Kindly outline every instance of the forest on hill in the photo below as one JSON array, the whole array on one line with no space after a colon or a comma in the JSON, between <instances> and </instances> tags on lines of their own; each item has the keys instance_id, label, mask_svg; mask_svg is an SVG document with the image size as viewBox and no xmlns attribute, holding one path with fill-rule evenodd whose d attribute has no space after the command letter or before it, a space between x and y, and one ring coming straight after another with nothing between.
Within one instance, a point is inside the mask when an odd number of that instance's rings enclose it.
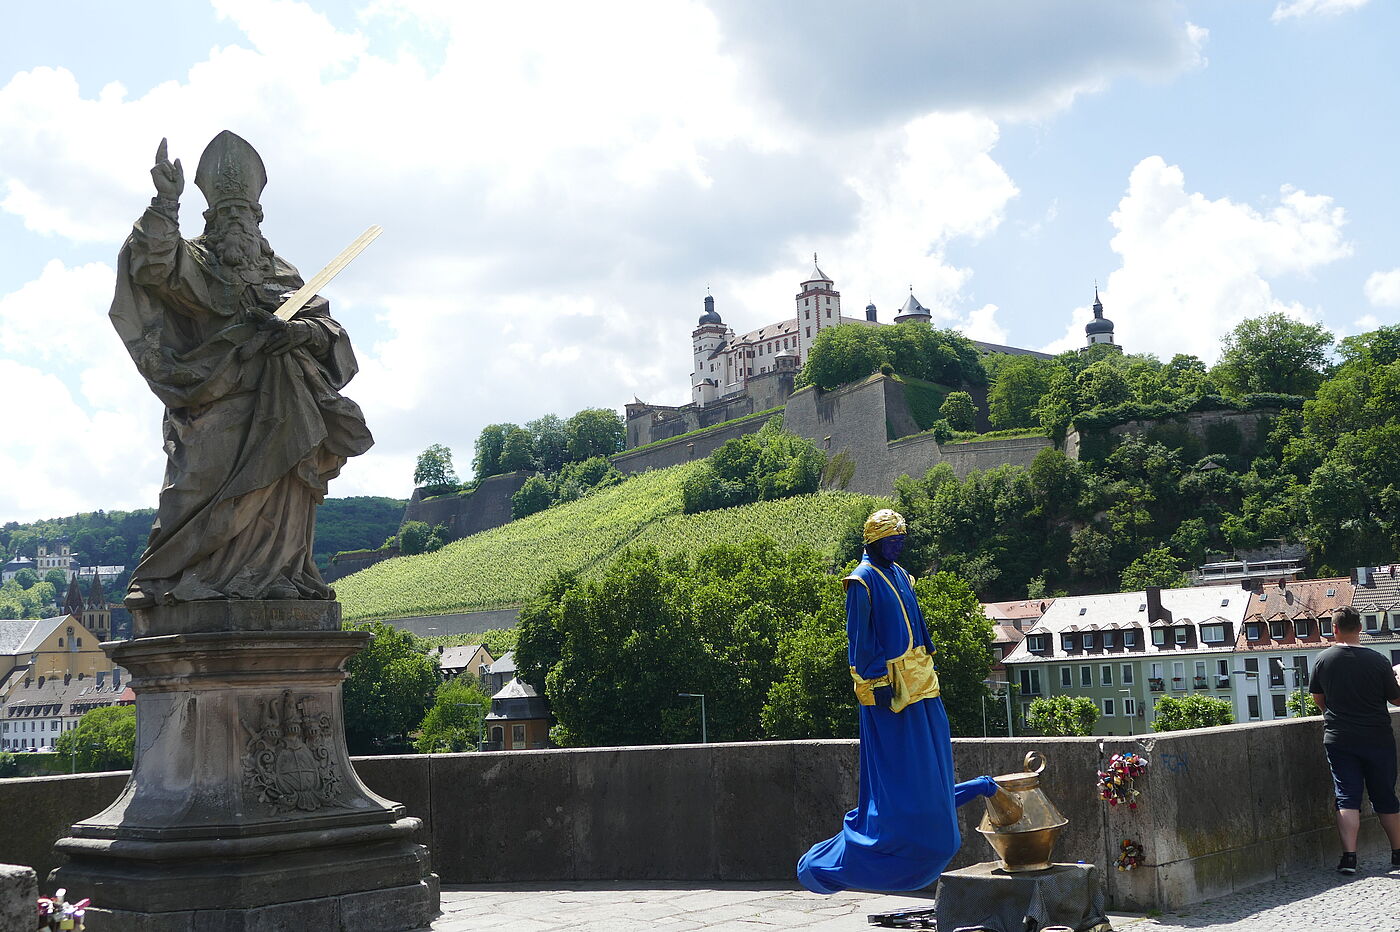
<instances>
[{"instance_id":1,"label":"forest on hill","mask_svg":"<svg viewBox=\"0 0 1400 932\"><path fill-rule=\"evenodd\" d=\"M118 601L147 542L155 515L154 508L128 511L98 511L33 522L6 522L0 529L0 564L22 555L33 560L40 545L46 545L54 553L60 541L67 541L72 554L82 566L124 566L124 572L105 586L109 600ZM386 497L327 498L317 509L315 556L318 565L326 568L331 554L344 550L378 546L397 532L406 502ZM61 590L50 596L38 591L25 599L15 592L13 600L0 590L0 615L7 617L38 617L64 595Z\"/></svg>"}]
</instances>

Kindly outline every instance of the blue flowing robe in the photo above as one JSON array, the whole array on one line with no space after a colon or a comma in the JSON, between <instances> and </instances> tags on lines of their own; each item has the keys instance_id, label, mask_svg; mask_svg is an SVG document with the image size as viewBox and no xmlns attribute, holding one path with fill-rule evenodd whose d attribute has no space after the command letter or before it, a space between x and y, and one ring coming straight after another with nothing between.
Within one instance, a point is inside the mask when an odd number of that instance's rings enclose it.
<instances>
[{"instance_id":1,"label":"blue flowing robe","mask_svg":"<svg viewBox=\"0 0 1400 932\"><path fill-rule=\"evenodd\" d=\"M839 834L815 845L798 861L797 877L807 889L826 895L848 889L892 892L920 890L935 882L962 844L955 808L969 800L994 793L997 785L987 776L955 785L949 725L940 697L918 700L897 713L876 705L860 705L859 803L847 814ZM867 555L847 582L847 623L850 664L862 679L873 679L885 673L887 661L901 655L909 646L911 629L915 645L922 644L932 655L935 651L912 588L912 578L896 564L881 569L898 594L899 602L877 595L883 590L893 596ZM909 627L899 609L900 601L908 615Z\"/></svg>"}]
</instances>

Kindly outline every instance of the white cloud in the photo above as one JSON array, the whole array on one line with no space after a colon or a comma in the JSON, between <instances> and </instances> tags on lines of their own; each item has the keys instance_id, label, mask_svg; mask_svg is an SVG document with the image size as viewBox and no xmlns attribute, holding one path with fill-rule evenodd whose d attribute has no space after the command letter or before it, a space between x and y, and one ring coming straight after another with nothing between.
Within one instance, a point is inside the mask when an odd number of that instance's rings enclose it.
<instances>
[{"instance_id":1,"label":"white cloud","mask_svg":"<svg viewBox=\"0 0 1400 932\"><path fill-rule=\"evenodd\" d=\"M799 83L769 84L797 43L766 44L767 31L786 22L776 8L681 0L618 0L603 17L589 4L464 4L451 0L374 0L348 29L294 0L213 0L216 12L243 35L137 95L115 81L91 95L61 64L17 73L0 86L0 207L61 255L118 247L151 194L148 172L157 142L167 136L189 179L182 214L186 236L202 228L193 168L206 141L227 127L253 142L269 167L264 230L278 252L310 274L371 222L387 233L326 291L355 340L363 370L346 392L365 409L378 446L349 464L332 494L406 492L414 455L432 441L452 445L464 467L481 426L642 398L666 403L686 398L690 332L706 282L713 282L724 314L742 329L786 317L808 253L821 250L853 314L873 297L888 321L911 285L941 321L987 339L1004 334L991 304L966 313L962 291L973 272L946 259L950 242L982 238L998 226L1017 187L991 154L999 134L991 114L1039 115L1122 75L1161 79L1198 63L1204 32L1182 22L1170 0L1144 0L1126 13L1112 0L1012 16L1006 3L907 7L910 29L891 29L894 4L860 10L828 2L800 13L827 21L830 45L807 103ZM121 467L108 473L50 471L43 512L151 502L159 473L158 409L102 318L111 292L111 266L66 262L30 270L32 280L0 302L0 357L10 357L9 379L57 377L65 431ZM0 460L0 486L46 468L44 452L14 446ZM0 502L0 517L31 513L18 501ZM1009 67L964 68L993 57Z\"/></svg>"},{"instance_id":2,"label":"white cloud","mask_svg":"<svg viewBox=\"0 0 1400 932\"><path fill-rule=\"evenodd\" d=\"M49 518L96 508L129 508L153 506L161 475L160 406L136 373L122 345L105 318L111 298L114 271L103 263L67 269L57 261L49 263L37 279L0 298L0 353L13 358L0 358L0 396L39 418L25 427L17 423L0 453L0 513L10 520Z\"/></svg>"},{"instance_id":3,"label":"white cloud","mask_svg":"<svg viewBox=\"0 0 1400 932\"><path fill-rule=\"evenodd\" d=\"M1301 18L1311 16L1335 16L1354 10L1366 5L1370 0L1280 0L1271 15L1271 21L1277 23L1293 18Z\"/></svg>"},{"instance_id":4,"label":"white cloud","mask_svg":"<svg viewBox=\"0 0 1400 932\"><path fill-rule=\"evenodd\" d=\"M1341 235L1346 213L1328 197L1283 186L1273 207L1262 210L1221 197L1215 200L1187 190L1183 172L1156 155L1141 161L1131 172L1127 191L1109 220L1117 231L1109 245L1121 258L1121 266L1110 275L1101 293L1106 316L1115 322L1116 339L1126 350L1155 352L1165 356L1184 351L1212 361L1218 353L1219 338L1243 318L1281 311L1302 319L1316 319L1316 310L1277 297L1272 281L1290 276L1306 276L1321 266L1351 254L1351 248ZM1077 308L1065 336L1051 345L1052 352L1083 345L1083 326L1090 314L1089 308Z\"/></svg>"},{"instance_id":5,"label":"white cloud","mask_svg":"<svg viewBox=\"0 0 1400 932\"><path fill-rule=\"evenodd\" d=\"M928 111L975 109L1000 117L1035 118L1068 106L1079 94L1097 92L1124 75L1158 81L1200 64L1207 31L1182 20L1180 4L1167 0L1066 0L1029 4L1016 0L917 2L886 0L851 3L844 0L808 0L799 4L769 0L715 0L714 7L728 45L734 49L747 75L801 125L849 126L896 125Z\"/></svg>"},{"instance_id":6,"label":"white cloud","mask_svg":"<svg viewBox=\"0 0 1400 932\"><path fill-rule=\"evenodd\" d=\"M1370 275L1364 285L1364 292L1369 302L1375 307L1400 307L1400 267L1386 272L1377 271Z\"/></svg>"}]
</instances>

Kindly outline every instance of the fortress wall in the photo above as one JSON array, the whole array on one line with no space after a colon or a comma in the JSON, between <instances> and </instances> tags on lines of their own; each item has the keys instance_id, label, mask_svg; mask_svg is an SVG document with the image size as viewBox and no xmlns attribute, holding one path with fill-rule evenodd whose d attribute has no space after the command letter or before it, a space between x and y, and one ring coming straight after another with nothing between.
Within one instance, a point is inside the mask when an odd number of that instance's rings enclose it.
<instances>
[{"instance_id":1,"label":"fortress wall","mask_svg":"<svg viewBox=\"0 0 1400 932\"><path fill-rule=\"evenodd\" d=\"M623 473L630 474L677 465L706 457L729 439L758 431L775 415L769 414L731 425L716 428L693 436L663 442L644 449L624 452L610 457L613 464Z\"/></svg>"},{"instance_id":2,"label":"fortress wall","mask_svg":"<svg viewBox=\"0 0 1400 932\"><path fill-rule=\"evenodd\" d=\"M421 500L421 489L416 489L405 510L403 521L422 521L431 527L442 525L447 529L449 540L454 540L508 523L511 519L511 497L533 473L519 471L486 478L480 482L474 491Z\"/></svg>"},{"instance_id":3,"label":"fortress wall","mask_svg":"<svg viewBox=\"0 0 1400 932\"><path fill-rule=\"evenodd\" d=\"M1175 447L1181 447L1187 460L1194 460L1211 453L1221 453L1248 459L1265 443L1274 421L1282 412L1282 408L1262 407L1251 411L1230 410L1191 412L1160 419L1132 420L1106 429L1092 428L1083 431L1071 430L1067 435L1065 445L1066 455L1071 459L1094 458L1105 455L1118 438L1130 434L1139 435Z\"/></svg>"},{"instance_id":4,"label":"fortress wall","mask_svg":"<svg viewBox=\"0 0 1400 932\"><path fill-rule=\"evenodd\" d=\"M883 375L875 375L862 382L845 385L829 391L808 387L798 391L788 401L784 416L784 428L813 441L830 456L845 454L854 460L855 469L847 488L851 491L877 495L889 495L890 488L887 478L888 440L887 415L890 386L899 387Z\"/></svg>"},{"instance_id":5,"label":"fortress wall","mask_svg":"<svg viewBox=\"0 0 1400 932\"><path fill-rule=\"evenodd\" d=\"M418 839L430 846L433 865L445 883L485 882L652 881L792 882L796 859L812 844L833 834L857 798L857 741L835 740L391 756L355 759L356 771L371 790L398 801L426 824ZM1041 787L1070 823L1058 839L1055 861L1096 863L1103 870L1109 903L1119 909L1176 909L1299 870L1324 870L1336 854L1331 784L1321 740L1320 717L1130 737L954 739L954 764L959 777L1020 772L1025 751L1038 748L1048 760ZM0 811L26 814L24 819L0 820L0 861L36 867L42 878L55 863L52 846L71 824L100 810L120 793L126 774L0 779ZM1096 796L1096 771L1109 755L1130 750L1143 754L1149 763L1136 810L1109 807ZM959 812L963 846L953 868L991 859L992 851L975 829L984 807L976 800ZM1123 837L1143 843L1148 864L1122 874L1111 865ZM1383 857L1388 848L1372 815L1363 821L1362 858Z\"/></svg>"},{"instance_id":6,"label":"fortress wall","mask_svg":"<svg viewBox=\"0 0 1400 932\"><path fill-rule=\"evenodd\" d=\"M949 444L942 447L943 460L951 465L959 478L963 478L974 469L984 470L1007 464L1028 467L1040 451L1053 447L1053 443L1048 437L1030 437Z\"/></svg>"}]
</instances>

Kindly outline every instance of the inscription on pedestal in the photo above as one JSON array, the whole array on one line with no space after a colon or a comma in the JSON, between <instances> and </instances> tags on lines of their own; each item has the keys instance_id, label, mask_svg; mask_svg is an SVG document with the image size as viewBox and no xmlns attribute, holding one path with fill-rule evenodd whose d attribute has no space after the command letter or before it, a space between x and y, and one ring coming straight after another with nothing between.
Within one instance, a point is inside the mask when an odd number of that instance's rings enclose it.
<instances>
[{"instance_id":1,"label":"inscription on pedestal","mask_svg":"<svg viewBox=\"0 0 1400 932\"><path fill-rule=\"evenodd\" d=\"M256 722L242 721L248 735L243 762L243 782L245 791L277 813L296 811L306 812L339 805L342 791L342 779L331 753L332 720L314 695L294 697L292 691L286 689L279 695L259 701Z\"/></svg>"}]
</instances>

